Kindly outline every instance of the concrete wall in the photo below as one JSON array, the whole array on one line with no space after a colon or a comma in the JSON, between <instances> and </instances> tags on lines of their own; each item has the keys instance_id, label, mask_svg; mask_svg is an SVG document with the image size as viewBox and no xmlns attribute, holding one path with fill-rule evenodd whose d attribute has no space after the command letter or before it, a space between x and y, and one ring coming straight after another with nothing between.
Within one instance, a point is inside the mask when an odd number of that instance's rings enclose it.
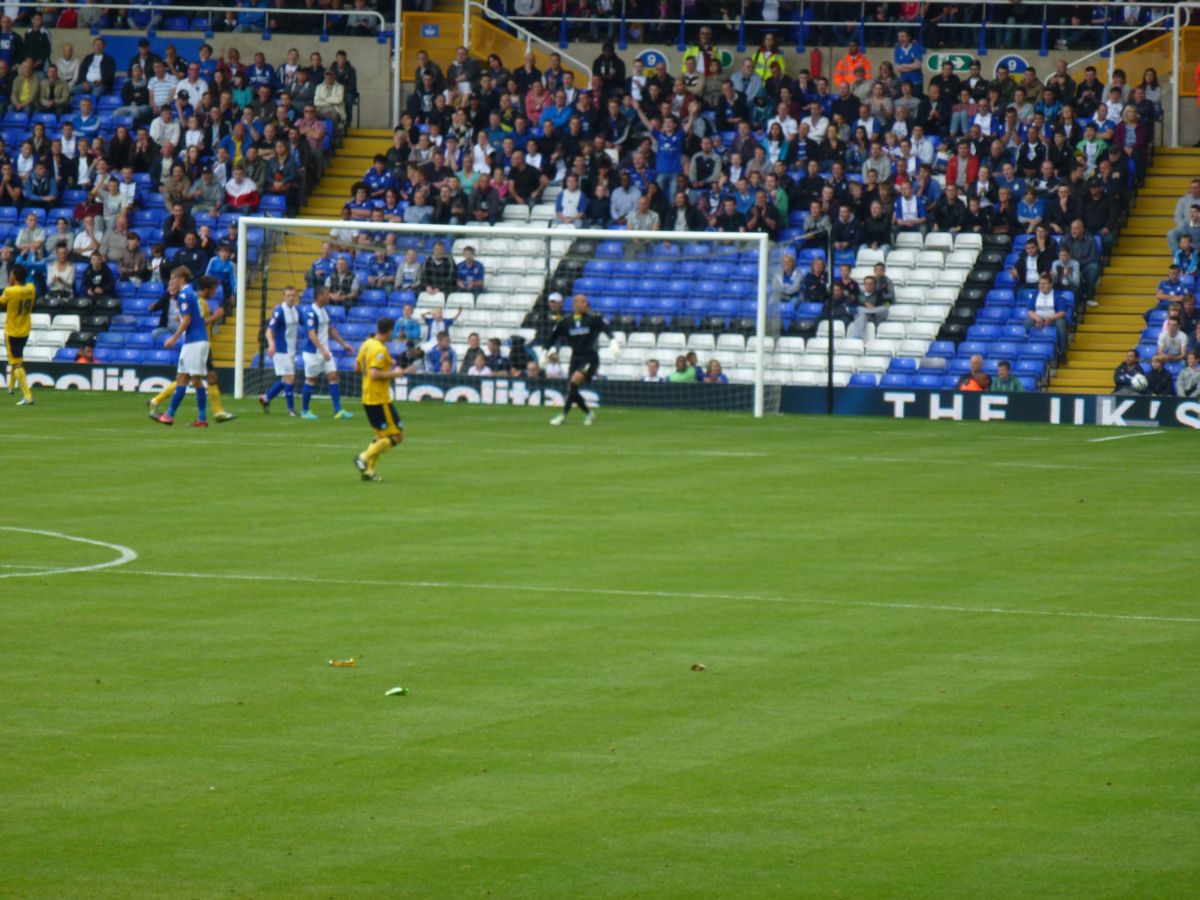
<instances>
[{"instance_id":1,"label":"concrete wall","mask_svg":"<svg viewBox=\"0 0 1200 900\"><path fill-rule=\"evenodd\" d=\"M242 34L218 33L206 40L201 32L159 32L151 41L151 49L161 56L166 44L174 44L182 57L195 61L199 46L204 43L211 45L218 56L231 47L239 51L244 62L249 63L256 52L263 52L272 67L283 63L289 49L297 48L306 65L311 52L319 52L328 66L338 50L345 50L358 75L358 85L361 96L361 125L365 128L391 128L391 91L392 79L390 47L371 38L351 37L332 37L324 44L315 36L277 34L265 42L260 34L248 33ZM129 59L136 54L136 42L142 36L134 32L120 31L102 34L117 64L118 74L125 74ZM58 59L63 44L70 43L79 59L91 52L92 35L85 29L51 31L53 59Z\"/></svg>"}]
</instances>

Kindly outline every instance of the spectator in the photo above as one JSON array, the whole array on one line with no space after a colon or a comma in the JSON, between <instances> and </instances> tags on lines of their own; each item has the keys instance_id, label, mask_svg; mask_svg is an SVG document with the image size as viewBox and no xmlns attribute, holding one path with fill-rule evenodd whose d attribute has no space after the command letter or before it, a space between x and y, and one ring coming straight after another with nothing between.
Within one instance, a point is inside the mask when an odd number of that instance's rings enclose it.
<instances>
[{"instance_id":1,"label":"spectator","mask_svg":"<svg viewBox=\"0 0 1200 900\"><path fill-rule=\"evenodd\" d=\"M1186 355L1187 343L1187 335L1181 330L1179 319L1168 317L1164 329L1159 335L1157 345L1157 353L1154 359L1164 363L1173 363L1183 361Z\"/></svg>"},{"instance_id":2,"label":"spectator","mask_svg":"<svg viewBox=\"0 0 1200 900\"><path fill-rule=\"evenodd\" d=\"M633 213L629 214L626 221L631 231L658 231L661 226L661 221L658 213L650 208L650 197L643 195L637 198L637 206Z\"/></svg>"},{"instance_id":3,"label":"spectator","mask_svg":"<svg viewBox=\"0 0 1200 900\"><path fill-rule=\"evenodd\" d=\"M439 293L448 294L454 290L456 278L456 269L452 258L446 253L444 241L439 240L434 243L432 255L426 259L423 266L420 287L430 294Z\"/></svg>"},{"instance_id":4,"label":"spectator","mask_svg":"<svg viewBox=\"0 0 1200 900\"><path fill-rule=\"evenodd\" d=\"M1194 279L1200 272L1200 259L1195 248L1196 243L1189 233L1179 236L1179 248L1174 254L1174 264L1179 266L1181 273Z\"/></svg>"},{"instance_id":5,"label":"spectator","mask_svg":"<svg viewBox=\"0 0 1200 900\"><path fill-rule=\"evenodd\" d=\"M313 97L313 105L316 115L320 118L333 122L335 129L343 125L347 119L346 109L345 88L337 80L337 71L331 68L324 72L323 82L315 89Z\"/></svg>"},{"instance_id":6,"label":"spectator","mask_svg":"<svg viewBox=\"0 0 1200 900\"><path fill-rule=\"evenodd\" d=\"M99 252L93 252L90 258L90 265L83 273L83 294L94 304L99 301L114 298L116 291L116 280L109 266Z\"/></svg>"},{"instance_id":7,"label":"spectator","mask_svg":"<svg viewBox=\"0 0 1200 900\"><path fill-rule=\"evenodd\" d=\"M989 390L991 385L991 378L983 369L983 357L979 354L973 354L969 361L969 371L958 379L957 390L965 392L985 392Z\"/></svg>"},{"instance_id":8,"label":"spectator","mask_svg":"<svg viewBox=\"0 0 1200 900\"><path fill-rule=\"evenodd\" d=\"M675 361L675 370L667 377L667 381L674 384L685 383L695 383L696 379L695 370L688 365L688 361L686 355L678 355Z\"/></svg>"},{"instance_id":9,"label":"spectator","mask_svg":"<svg viewBox=\"0 0 1200 900\"><path fill-rule=\"evenodd\" d=\"M906 181L901 187L901 196L895 200L893 222L896 232L919 232L923 234L926 230L927 212L924 201L920 198L914 196L912 183Z\"/></svg>"},{"instance_id":10,"label":"spectator","mask_svg":"<svg viewBox=\"0 0 1200 900\"><path fill-rule=\"evenodd\" d=\"M260 202L259 190L253 181L246 177L246 169L244 164L236 164L233 170L233 177L225 186L225 203L222 211L229 212L244 212L257 210Z\"/></svg>"},{"instance_id":11,"label":"spectator","mask_svg":"<svg viewBox=\"0 0 1200 900\"><path fill-rule=\"evenodd\" d=\"M53 261L46 266L46 292L48 297L53 300L65 301L74 298L75 266L70 261L68 255L68 248L60 243L55 250Z\"/></svg>"},{"instance_id":12,"label":"spectator","mask_svg":"<svg viewBox=\"0 0 1200 900\"><path fill-rule=\"evenodd\" d=\"M1072 259L1079 264L1083 283L1083 295L1089 307L1098 305L1093 298L1094 290L1100 276L1101 266L1100 255L1093 236L1085 231L1083 220L1077 219L1070 224L1070 233L1060 241L1060 246L1069 250Z\"/></svg>"},{"instance_id":13,"label":"spectator","mask_svg":"<svg viewBox=\"0 0 1200 900\"><path fill-rule=\"evenodd\" d=\"M1186 236L1190 239L1190 246L1193 250L1200 247L1200 199L1187 208L1187 217L1183 223L1169 232L1167 238L1172 254L1176 253L1180 248L1182 238Z\"/></svg>"},{"instance_id":14,"label":"spectator","mask_svg":"<svg viewBox=\"0 0 1200 900\"><path fill-rule=\"evenodd\" d=\"M1164 356L1160 353L1152 357L1149 371L1146 375L1148 382L1148 393L1154 396L1174 396L1174 383L1169 371L1166 370Z\"/></svg>"},{"instance_id":15,"label":"spectator","mask_svg":"<svg viewBox=\"0 0 1200 900\"><path fill-rule=\"evenodd\" d=\"M645 371L639 380L644 383L664 383L668 381L667 376L662 375L660 371L660 364L658 360L653 358L646 361L645 366Z\"/></svg>"},{"instance_id":16,"label":"spectator","mask_svg":"<svg viewBox=\"0 0 1200 900\"><path fill-rule=\"evenodd\" d=\"M111 93L116 71L114 59L106 53L104 38L97 37L92 42L92 53L85 56L80 62L71 92L75 94L87 94L94 98ZM59 60L60 73L64 69L63 60Z\"/></svg>"},{"instance_id":17,"label":"spectator","mask_svg":"<svg viewBox=\"0 0 1200 900\"><path fill-rule=\"evenodd\" d=\"M1180 371L1176 381L1176 394L1181 397L1192 399L1200 399L1200 352L1191 349L1187 354L1187 365Z\"/></svg>"},{"instance_id":18,"label":"spectator","mask_svg":"<svg viewBox=\"0 0 1200 900\"><path fill-rule=\"evenodd\" d=\"M1052 264L1050 271L1051 280L1056 291L1063 290L1072 292L1075 296L1079 296L1081 285L1081 271L1078 263L1070 257L1070 251L1066 248L1060 247L1058 259Z\"/></svg>"},{"instance_id":19,"label":"spectator","mask_svg":"<svg viewBox=\"0 0 1200 900\"><path fill-rule=\"evenodd\" d=\"M1025 324L1027 331L1051 327L1055 329L1057 353L1060 360L1066 357L1069 340L1066 306L1061 294L1054 291L1051 279L1047 273L1039 277L1038 288L1032 307L1028 310Z\"/></svg>"},{"instance_id":20,"label":"spectator","mask_svg":"<svg viewBox=\"0 0 1200 900\"><path fill-rule=\"evenodd\" d=\"M709 361L706 367L703 382L707 384L728 384L728 377L722 373L721 363L714 359Z\"/></svg>"},{"instance_id":21,"label":"spectator","mask_svg":"<svg viewBox=\"0 0 1200 900\"><path fill-rule=\"evenodd\" d=\"M887 320L891 301L889 297L879 292L877 278L873 275L868 275L863 280L863 288L857 304L853 321L847 330L847 337L865 339L868 324L877 325Z\"/></svg>"},{"instance_id":22,"label":"spectator","mask_svg":"<svg viewBox=\"0 0 1200 900\"><path fill-rule=\"evenodd\" d=\"M498 192L492 185L490 176L486 172L481 173L469 198L467 211L470 218L475 224L495 224L499 219L501 212L501 203Z\"/></svg>"},{"instance_id":23,"label":"spectator","mask_svg":"<svg viewBox=\"0 0 1200 900\"><path fill-rule=\"evenodd\" d=\"M361 291L361 285L356 273L351 269L347 255L339 255L336 260L333 270L324 281L324 285L329 291L330 301L344 306L349 306L355 303Z\"/></svg>"},{"instance_id":24,"label":"spectator","mask_svg":"<svg viewBox=\"0 0 1200 900\"><path fill-rule=\"evenodd\" d=\"M516 376L520 374L519 370L514 369L512 362L503 352L500 338L490 337L487 343L486 365L493 374L501 376L506 375Z\"/></svg>"},{"instance_id":25,"label":"spectator","mask_svg":"<svg viewBox=\"0 0 1200 900\"><path fill-rule=\"evenodd\" d=\"M463 260L457 264L457 290L465 292L469 292L476 296L484 290L484 282L485 274L483 264L475 259L475 248L469 245L463 248Z\"/></svg>"},{"instance_id":26,"label":"spectator","mask_svg":"<svg viewBox=\"0 0 1200 900\"><path fill-rule=\"evenodd\" d=\"M992 392L1014 393L1023 391L1023 386L1021 380L1013 375L1011 362L1007 360L1000 360L997 364L997 377L991 380L988 390Z\"/></svg>"},{"instance_id":27,"label":"spectator","mask_svg":"<svg viewBox=\"0 0 1200 900\"><path fill-rule=\"evenodd\" d=\"M448 364L451 373L455 369L457 356L451 345L449 331L442 331L436 335L434 346L427 353L427 372L434 374L442 374Z\"/></svg>"}]
</instances>

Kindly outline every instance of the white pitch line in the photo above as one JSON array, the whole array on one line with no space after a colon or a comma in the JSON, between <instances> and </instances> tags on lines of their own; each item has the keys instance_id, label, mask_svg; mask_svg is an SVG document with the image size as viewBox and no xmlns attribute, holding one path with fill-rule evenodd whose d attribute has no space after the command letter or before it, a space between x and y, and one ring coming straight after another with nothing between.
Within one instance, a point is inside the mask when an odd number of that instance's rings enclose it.
<instances>
[{"instance_id":1,"label":"white pitch line","mask_svg":"<svg viewBox=\"0 0 1200 900\"><path fill-rule=\"evenodd\" d=\"M115 559L100 563L84 566L52 568L38 568L34 571L27 571L0 573L0 579L26 577L41 577L73 573L89 572L124 565L137 559L137 553L131 549L122 545L75 536L53 531L6 526L0 526L0 531L5 531L32 534L101 547L116 551L119 555Z\"/></svg>"},{"instance_id":2,"label":"white pitch line","mask_svg":"<svg viewBox=\"0 0 1200 900\"><path fill-rule=\"evenodd\" d=\"M541 585L409 580L355 579L326 578L300 575L215 573L123 569L112 574L152 577L261 582L282 582L371 587L402 587L447 590L478 590L503 592L572 593L603 596L755 602L835 606L995 615L1074 618L1192 624L1200 625L1200 618L1108 613L1041 610L999 607L980 607L857 600L841 600L771 595L601 588L567 588Z\"/></svg>"},{"instance_id":3,"label":"white pitch line","mask_svg":"<svg viewBox=\"0 0 1200 900\"><path fill-rule=\"evenodd\" d=\"M1087 439L1089 443L1098 443L1123 439L1157 435L1165 433L1162 429L1157 430L1146 431L1108 436L1104 437Z\"/></svg>"}]
</instances>

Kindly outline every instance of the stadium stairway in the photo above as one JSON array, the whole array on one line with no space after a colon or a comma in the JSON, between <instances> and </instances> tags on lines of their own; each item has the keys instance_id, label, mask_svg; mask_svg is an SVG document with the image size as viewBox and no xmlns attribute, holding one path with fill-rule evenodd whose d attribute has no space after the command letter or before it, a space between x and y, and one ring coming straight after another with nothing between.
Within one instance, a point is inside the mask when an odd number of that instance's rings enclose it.
<instances>
[{"instance_id":1,"label":"stadium stairway","mask_svg":"<svg viewBox=\"0 0 1200 900\"><path fill-rule=\"evenodd\" d=\"M384 129L353 129L324 169L321 179L299 212L299 218L315 218L340 219L342 207L351 196L351 187L369 169L376 154L387 150L391 143L391 131ZM283 288L290 284L301 290L305 289L305 276L312 260L320 254L321 237L284 234L271 250L267 262L269 267L266 286L268 308L277 303ZM216 335L213 347L214 362L219 367L230 367L234 364L235 328L227 326ZM247 336L248 353L256 353L258 334L255 324L259 315L258 305L262 295L252 276L247 304L250 312Z\"/></svg>"},{"instance_id":2,"label":"stadium stairway","mask_svg":"<svg viewBox=\"0 0 1200 900\"><path fill-rule=\"evenodd\" d=\"M1139 345L1141 332L1145 327L1144 313L1155 305L1156 286L1166 275L1170 261L1166 235L1173 226L1173 213L1177 200L1185 194L1190 182L1200 170L1200 150L1191 148L1160 148L1155 151L1154 162L1138 195L1096 292L1099 307L1091 309L1078 329L1066 363L1060 367L1051 381L1050 390L1077 393L1109 393L1112 389L1112 372L1129 349Z\"/></svg>"}]
</instances>

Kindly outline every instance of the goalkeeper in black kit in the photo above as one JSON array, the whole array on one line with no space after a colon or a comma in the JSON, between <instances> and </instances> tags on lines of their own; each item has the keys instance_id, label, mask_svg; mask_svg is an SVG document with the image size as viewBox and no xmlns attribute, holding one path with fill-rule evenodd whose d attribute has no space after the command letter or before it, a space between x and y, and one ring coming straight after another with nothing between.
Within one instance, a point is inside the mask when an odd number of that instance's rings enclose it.
<instances>
[{"instance_id":1,"label":"goalkeeper in black kit","mask_svg":"<svg viewBox=\"0 0 1200 900\"><path fill-rule=\"evenodd\" d=\"M610 347L614 357L619 357L622 348L611 327L601 315L591 313L587 298L580 293L573 298L572 312L559 321L543 345L543 353L547 354L565 341L572 351L568 374L569 388L563 412L552 419L551 424L556 426L564 423L574 403L584 412L584 425L593 425L594 414L587 405L580 391L580 386L591 381L599 370L600 363L597 342L601 334L607 334L612 340Z\"/></svg>"}]
</instances>

